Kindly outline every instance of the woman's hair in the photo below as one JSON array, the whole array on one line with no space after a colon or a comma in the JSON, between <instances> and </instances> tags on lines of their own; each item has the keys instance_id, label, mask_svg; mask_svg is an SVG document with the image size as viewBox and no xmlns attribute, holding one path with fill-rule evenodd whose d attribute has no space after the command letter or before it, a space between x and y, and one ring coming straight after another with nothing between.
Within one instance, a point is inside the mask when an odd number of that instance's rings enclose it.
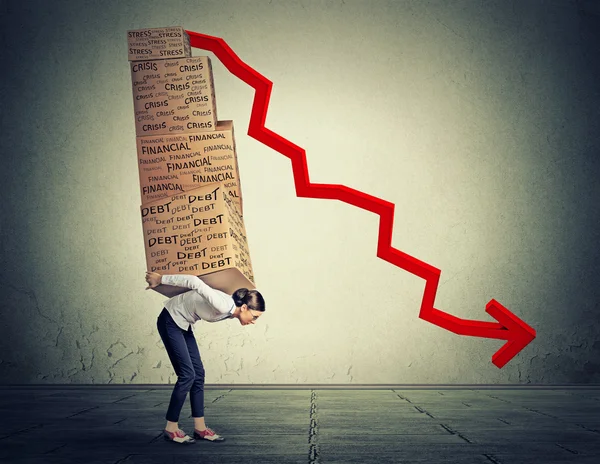
<instances>
[{"instance_id":1,"label":"woman's hair","mask_svg":"<svg viewBox=\"0 0 600 464\"><path fill-rule=\"evenodd\" d=\"M265 311L265 301L263 297L259 291L255 290L250 290L246 288L240 288L235 291L232 295L235 305L239 307L245 304L252 310L263 312Z\"/></svg>"}]
</instances>

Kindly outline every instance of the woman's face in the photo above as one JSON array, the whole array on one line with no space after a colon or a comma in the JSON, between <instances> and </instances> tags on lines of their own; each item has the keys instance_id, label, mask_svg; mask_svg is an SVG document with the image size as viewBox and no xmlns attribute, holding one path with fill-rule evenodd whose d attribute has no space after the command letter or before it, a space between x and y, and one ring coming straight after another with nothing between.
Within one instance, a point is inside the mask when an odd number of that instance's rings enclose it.
<instances>
[{"instance_id":1,"label":"woman's face","mask_svg":"<svg viewBox=\"0 0 600 464\"><path fill-rule=\"evenodd\" d=\"M244 325L254 324L255 322L262 313L251 309L245 304L241 305L241 310L239 319L241 324Z\"/></svg>"}]
</instances>

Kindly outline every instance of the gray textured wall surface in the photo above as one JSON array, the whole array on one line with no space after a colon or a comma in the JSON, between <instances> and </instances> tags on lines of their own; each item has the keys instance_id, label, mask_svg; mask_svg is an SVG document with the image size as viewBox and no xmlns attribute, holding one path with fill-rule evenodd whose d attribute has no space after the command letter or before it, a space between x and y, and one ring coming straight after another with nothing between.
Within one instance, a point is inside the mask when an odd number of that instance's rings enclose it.
<instances>
[{"instance_id":1,"label":"gray textured wall surface","mask_svg":"<svg viewBox=\"0 0 600 464\"><path fill-rule=\"evenodd\" d=\"M600 11L595 1L280 1L115 1L2 1L1 139L0 265L0 383L163 383L175 379L155 326L163 297L144 289L145 260L141 227L132 98L126 43L126 30L173 25L225 39L239 57L274 83L266 126L306 149L312 181L346 185L396 204L393 246L442 270L435 307L462 318L490 321L483 307L494 297L537 330L537 339L501 370L489 362L501 341L458 336L418 318L424 281L376 257L377 216L337 201L296 198L290 160L246 135L253 92L212 56L219 118L234 120L244 200L245 221L257 284L267 299L268 311L255 327L240 327L237 322L197 323L196 334L211 383L600 383L600 263L599 50Z\"/></svg>"}]
</instances>

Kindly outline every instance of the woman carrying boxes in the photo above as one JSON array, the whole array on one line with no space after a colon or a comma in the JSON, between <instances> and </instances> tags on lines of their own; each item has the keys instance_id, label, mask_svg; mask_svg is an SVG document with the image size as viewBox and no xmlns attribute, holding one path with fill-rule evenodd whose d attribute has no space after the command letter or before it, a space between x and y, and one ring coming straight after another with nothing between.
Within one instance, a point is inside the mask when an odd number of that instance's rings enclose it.
<instances>
[{"instance_id":1,"label":"woman carrying boxes","mask_svg":"<svg viewBox=\"0 0 600 464\"><path fill-rule=\"evenodd\" d=\"M254 281L242 215L241 193L232 121L218 121L211 62L207 56L192 57L189 38L181 26L128 31L128 51L131 71L136 137L142 204L141 208L148 269L166 273L146 272L147 287L170 297L157 320L158 330L178 379L174 387L166 416L165 439L174 443L189 444L198 439L223 442L223 437L206 427L204 416L204 368L191 326L200 319L211 322L235 318L243 325L253 324L265 310L264 297L254 288ZM185 434L178 426L179 415L189 392L194 428L193 438ZM176 272L202 274L207 283L194 275L175 274Z\"/></svg>"},{"instance_id":2,"label":"woman carrying boxes","mask_svg":"<svg viewBox=\"0 0 600 464\"><path fill-rule=\"evenodd\" d=\"M175 296L166 301L163 310L157 319L157 327L160 335L178 379L173 390L166 416L167 422L164 432L165 440L182 444L191 444L197 439L213 441L221 441L225 439L206 426L204 415L204 386L205 372L196 341L191 326L200 319L210 322L216 322L236 318L242 326L252 324L265 312L265 300L257 290L238 289L231 296L221 291L211 288L196 276L186 275L162 275L152 272L146 272L147 290L163 284L187 288L192 290ZM185 434L178 426L179 415L189 391L194 427L193 438Z\"/></svg>"}]
</instances>

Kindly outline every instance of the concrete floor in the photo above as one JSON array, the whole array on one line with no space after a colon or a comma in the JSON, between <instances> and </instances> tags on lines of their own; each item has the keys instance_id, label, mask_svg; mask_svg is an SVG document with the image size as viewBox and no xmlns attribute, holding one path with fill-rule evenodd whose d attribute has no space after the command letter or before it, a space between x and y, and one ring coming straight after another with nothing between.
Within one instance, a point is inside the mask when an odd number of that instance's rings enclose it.
<instances>
[{"instance_id":1,"label":"concrete floor","mask_svg":"<svg viewBox=\"0 0 600 464\"><path fill-rule=\"evenodd\" d=\"M209 388L206 392L206 416L208 425L228 439L222 443L198 442L187 447L166 442L160 437L170 391L170 386L123 386L29 387L0 387L0 405L3 420L0 424L0 461L18 464L32 463L87 463L91 464L170 463L455 463L509 464L530 463L600 463L600 388L520 388L446 387L366 389L279 389ZM187 402L179 425L187 431L193 431Z\"/></svg>"}]
</instances>

